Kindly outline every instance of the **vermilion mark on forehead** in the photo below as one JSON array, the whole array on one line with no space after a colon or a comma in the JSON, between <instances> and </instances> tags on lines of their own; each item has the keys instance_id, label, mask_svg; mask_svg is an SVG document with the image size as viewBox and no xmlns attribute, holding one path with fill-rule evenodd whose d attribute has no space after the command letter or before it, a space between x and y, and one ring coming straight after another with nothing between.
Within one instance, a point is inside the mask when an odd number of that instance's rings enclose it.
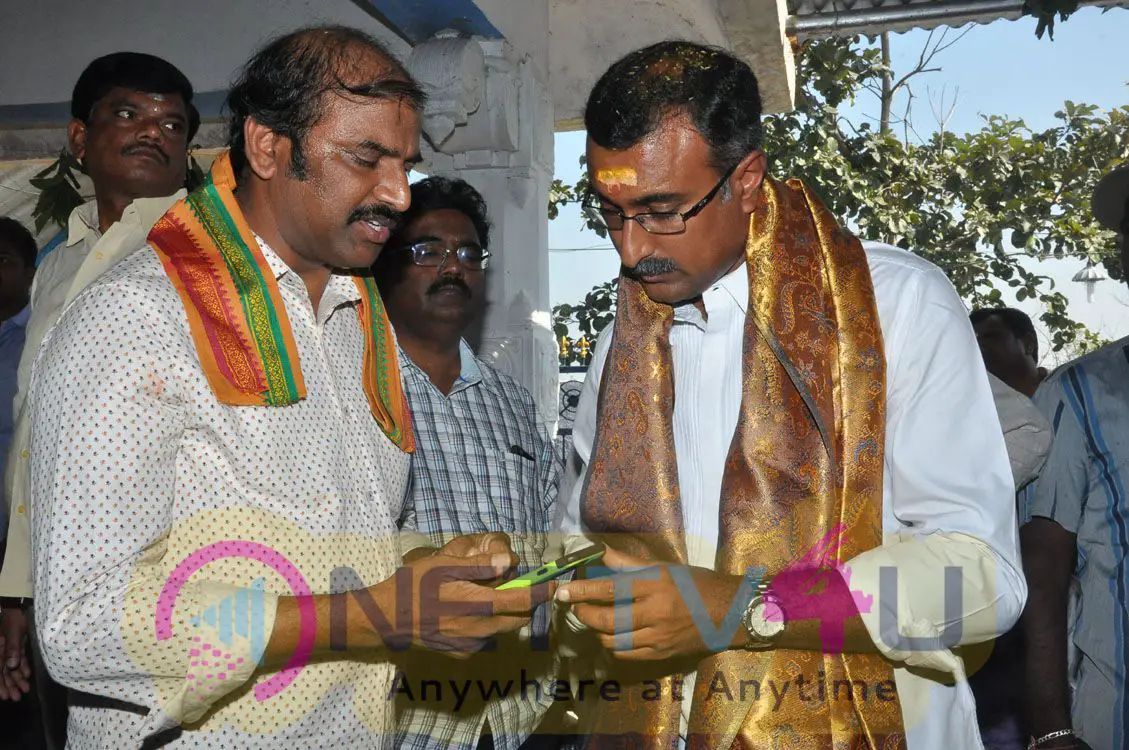
<instances>
[{"instance_id":1,"label":"vermilion mark on forehead","mask_svg":"<svg viewBox=\"0 0 1129 750\"><path fill-rule=\"evenodd\" d=\"M596 180L601 190L605 190L608 194L613 194L619 191L624 186L637 186L637 174L635 169L631 167L618 167L616 168L608 168L599 170L596 175Z\"/></svg>"}]
</instances>

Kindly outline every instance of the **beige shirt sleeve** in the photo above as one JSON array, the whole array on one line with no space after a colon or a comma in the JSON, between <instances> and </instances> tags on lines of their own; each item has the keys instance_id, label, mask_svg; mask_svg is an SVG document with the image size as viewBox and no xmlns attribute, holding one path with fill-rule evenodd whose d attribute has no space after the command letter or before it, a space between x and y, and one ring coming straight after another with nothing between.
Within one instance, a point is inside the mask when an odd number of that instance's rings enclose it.
<instances>
[{"instance_id":1,"label":"beige shirt sleeve","mask_svg":"<svg viewBox=\"0 0 1129 750\"><path fill-rule=\"evenodd\" d=\"M879 651L893 661L911 667L936 670L963 677L963 663L953 650L956 646L986 642L999 636L1017 617L1013 591L1024 588L1009 565L1003 565L993 550L983 541L960 533L936 533L922 537L905 535L887 539L882 546L857 556L848 563L850 589L865 596L865 605L860 607L860 617Z\"/></svg>"}]
</instances>

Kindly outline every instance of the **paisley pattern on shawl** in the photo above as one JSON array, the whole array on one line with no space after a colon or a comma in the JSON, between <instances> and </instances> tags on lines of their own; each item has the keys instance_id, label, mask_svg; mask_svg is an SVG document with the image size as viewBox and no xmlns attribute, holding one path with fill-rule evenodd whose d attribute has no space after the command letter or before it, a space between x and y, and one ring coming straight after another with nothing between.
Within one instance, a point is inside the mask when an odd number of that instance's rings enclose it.
<instances>
[{"instance_id":1,"label":"paisley pattern on shawl","mask_svg":"<svg viewBox=\"0 0 1129 750\"><path fill-rule=\"evenodd\" d=\"M882 543L882 501L885 418L885 356L869 267L859 241L839 227L828 211L800 181L766 181L752 217L746 252L750 294L744 332L742 406L723 476L716 571L738 575L762 567L770 578L807 557L834 572L851 558ZM610 675L624 686L620 699L597 704L592 744L597 747L676 747L679 729L681 674L698 671L687 742L690 747L777 748L905 748L899 700L832 699L831 686L846 679L849 692L860 680L871 692L882 683L894 689L893 667L881 655L775 649L760 651L725 650L694 664L615 665ZM674 308L651 301L639 283L621 277L617 315L599 394L597 430L580 510L585 529L612 548L655 562L688 564L672 426L674 398L669 335ZM778 704L766 686L793 684L799 676L827 684L827 700L807 701L793 693ZM719 677L732 695L717 692Z\"/></svg>"}]
</instances>

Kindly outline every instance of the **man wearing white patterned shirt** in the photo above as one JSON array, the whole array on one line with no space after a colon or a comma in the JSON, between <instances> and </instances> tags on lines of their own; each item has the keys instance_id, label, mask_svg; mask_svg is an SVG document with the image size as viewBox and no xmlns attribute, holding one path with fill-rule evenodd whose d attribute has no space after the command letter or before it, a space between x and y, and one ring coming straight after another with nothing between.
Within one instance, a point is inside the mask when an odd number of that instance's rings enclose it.
<instances>
[{"instance_id":1,"label":"man wearing white patterned shirt","mask_svg":"<svg viewBox=\"0 0 1129 750\"><path fill-rule=\"evenodd\" d=\"M84 290L49 336L31 379L31 477L37 626L51 674L76 692L68 730L71 747L378 747L392 744L392 654L408 644L463 653L528 622L531 599L474 584L505 572L513 557L499 537L460 537L441 550L405 549L397 533L413 441L387 321L372 282L336 271L370 266L409 199L406 173L418 159L420 88L374 39L352 28L325 27L291 33L268 44L250 61L229 96L231 150L217 158L207 185L164 215L144 246ZM441 619L441 601L463 603L459 616Z\"/></svg>"},{"instance_id":2,"label":"man wearing white patterned shirt","mask_svg":"<svg viewBox=\"0 0 1129 750\"><path fill-rule=\"evenodd\" d=\"M485 308L485 278L490 259L487 208L480 194L465 181L434 177L413 184L411 206L373 268L402 351L403 377L417 435L409 493L417 527L439 545L461 534L503 531L510 535L522 571L541 565L546 536L553 518L560 465L528 391L475 355L463 337ZM406 668L398 745L413 748L475 747L480 741L505 750L516 750L535 729L551 697L543 684L553 664L547 652L547 605L539 608L532 623L536 646L520 636L505 644L507 658L526 653L529 659L508 658L500 671L494 653L461 665L434 658L416 660ZM424 701L418 680L433 678L438 672L448 678L464 678L472 687L495 679L504 696L457 706L448 701ZM534 689L526 680L542 683Z\"/></svg>"}]
</instances>

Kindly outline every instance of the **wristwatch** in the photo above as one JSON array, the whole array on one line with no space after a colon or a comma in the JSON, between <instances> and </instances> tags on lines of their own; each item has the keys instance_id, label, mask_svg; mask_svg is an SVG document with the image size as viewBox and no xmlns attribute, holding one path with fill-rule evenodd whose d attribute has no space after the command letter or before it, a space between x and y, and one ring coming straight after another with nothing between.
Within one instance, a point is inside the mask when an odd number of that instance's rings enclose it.
<instances>
[{"instance_id":1,"label":"wristwatch","mask_svg":"<svg viewBox=\"0 0 1129 750\"><path fill-rule=\"evenodd\" d=\"M749 639L744 647L749 650L757 650L770 647L775 644L786 628L786 616L779 598L771 592L768 582L763 581L758 584L756 594L747 607L742 617L742 623Z\"/></svg>"}]
</instances>

